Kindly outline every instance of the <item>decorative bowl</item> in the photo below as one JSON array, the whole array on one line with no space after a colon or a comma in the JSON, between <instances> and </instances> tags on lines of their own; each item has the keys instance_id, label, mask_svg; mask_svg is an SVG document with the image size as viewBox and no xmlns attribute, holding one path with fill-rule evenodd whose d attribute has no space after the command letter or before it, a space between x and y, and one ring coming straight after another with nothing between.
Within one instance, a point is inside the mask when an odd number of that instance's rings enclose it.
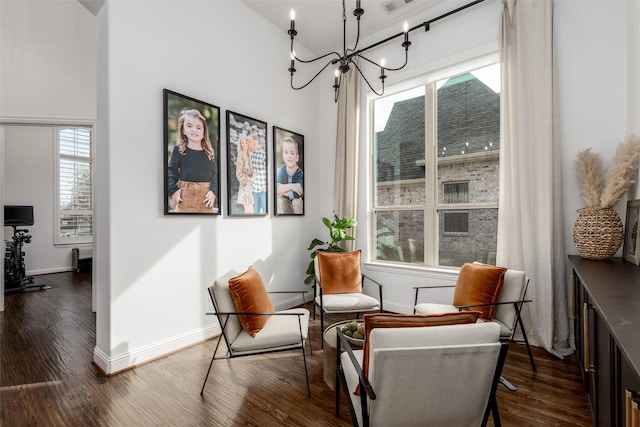
<instances>
[{"instance_id":1,"label":"decorative bowl","mask_svg":"<svg viewBox=\"0 0 640 427\"><path fill-rule=\"evenodd\" d=\"M350 344L358 346L363 346L364 344L364 339L360 339L349 336L345 334L344 336ZM347 327L351 322L349 322L342 326L341 327L342 332L344 333L344 332ZM363 327L364 322L360 321L355 322L359 328Z\"/></svg>"}]
</instances>

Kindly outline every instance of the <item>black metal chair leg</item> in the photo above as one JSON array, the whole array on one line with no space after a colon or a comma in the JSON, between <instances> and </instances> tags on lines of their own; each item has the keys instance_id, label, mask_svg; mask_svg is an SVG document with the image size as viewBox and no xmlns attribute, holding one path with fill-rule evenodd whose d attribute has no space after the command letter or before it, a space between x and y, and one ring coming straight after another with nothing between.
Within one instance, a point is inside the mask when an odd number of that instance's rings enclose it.
<instances>
[{"instance_id":1,"label":"black metal chair leg","mask_svg":"<svg viewBox=\"0 0 640 427\"><path fill-rule=\"evenodd\" d=\"M537 372L537 370L533 357L526 333L520 314L521 308L516 307L516 310L517 322L520 327L525 345L530 361L533 372Z\"/></svg>"}]
</instances>

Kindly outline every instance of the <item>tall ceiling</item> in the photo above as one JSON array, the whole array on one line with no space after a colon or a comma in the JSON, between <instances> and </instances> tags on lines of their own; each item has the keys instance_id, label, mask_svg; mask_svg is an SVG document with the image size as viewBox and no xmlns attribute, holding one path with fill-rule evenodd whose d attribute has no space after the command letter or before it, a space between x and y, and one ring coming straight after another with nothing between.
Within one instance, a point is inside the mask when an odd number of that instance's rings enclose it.
<instances>
[{"instance_id":1,"label":"tall ceiling","mask_svg":"<svg viewBox=\"0 0 640 427\"><path fill-rule=\"evenodd\" d=\"M343 9L341 0L241 0L242 2L286 33L290 25L289 11L295 9L297 34L296 43L300 43L317 54L322 54L333 51L341 51L343 44ZM397 31L393 30L392 34L401 32L403 24L406 20L411 27L421 24L425 19L411 19L417 15L429 19L471 2L471 0L362 0L361 5L365 12L361 19L361 38L385 28L397 26ZM357 0L346 0L347 32L347 48L355 39L356 35L353 11ZM433 15L429 14L430 10L434 11Z\"/></svg>"}]
</instances>

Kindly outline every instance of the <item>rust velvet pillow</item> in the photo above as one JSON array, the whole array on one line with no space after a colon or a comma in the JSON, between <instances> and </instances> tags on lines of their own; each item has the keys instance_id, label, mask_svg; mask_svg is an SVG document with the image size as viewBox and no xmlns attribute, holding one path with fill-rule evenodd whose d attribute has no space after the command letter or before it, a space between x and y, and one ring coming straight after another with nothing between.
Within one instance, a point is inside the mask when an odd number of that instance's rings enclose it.
<instances>
[{"instance_id":1,"label":"rust velvet pillow","mask_svg":"<svg viewBox=\"0 0 640 427\"><path fill-rule=\"evenodd\" d=\"M482 304L493 304L497 302L504 282L504 276L507 268L491 266L492 265L465 263L462 267L455 286L453 301L453 305L458 306L462 306ZM482 312L480 318L487 321L491 321L495 314L496 306L489 306L487 307L475 307L471 310L477 310Z\"/></svg>"},{"instance_id":2,"label":"rust velvet pillow","mask_svg":"<svg viewBox=\"0 0 640 427\"><path fill-rule=\"evenodd\" d=\"M319 273L319 278L322 288L323 294L361 293L362 289L360 264L361 254L361 250L350 252L327 252L319 251L315 254L318 259Z\"/></svg>"},{"instance_id":3,"label":"rust velvet pillow","mask_svg":"<svg viewBox=\"0 0 640 427\"><path fill-rule=\"evenodd\" d=\"M259 274L250 266L247 271L238 276L229 279L229 290L237 312L273 313L275 309L268 295L265 287ZM252 315L239 315L239 320L244 330L253 337L263 328L269 316L261 315Z\"/></svg>"},{"instance_id":4,"label":"rust velvet pillow","mask_svg":"<svg viewBox=\"0 0 640 427\"><path fill-rule=\"evenodd\" d=\"M369 336L373 328L394 328L417 327L438 326L460 324L475 323L481 313L478 311L462 311L458 312L431 314L415 314L411 315L391 313L383 313L367 314L363 315L365 328L365 338L363 350L363 371L366 378L368 376L369 354ZM359 384L356 389L355 394L359 395Z\"/></svg>"}]
</instances>

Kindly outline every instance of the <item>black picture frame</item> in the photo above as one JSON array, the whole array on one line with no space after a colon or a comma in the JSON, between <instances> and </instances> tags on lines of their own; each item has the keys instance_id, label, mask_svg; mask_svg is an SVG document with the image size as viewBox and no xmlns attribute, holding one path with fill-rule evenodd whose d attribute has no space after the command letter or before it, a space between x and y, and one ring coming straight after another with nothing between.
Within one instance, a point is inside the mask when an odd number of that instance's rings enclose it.
<instances>
[{"instance_id":1,"label":"black picture frame","mask_svg":"<svg viewBox=\"0 0 640 427\"><path fill-rule=\"evenodd\" d=\"M220 197L220 108L212 104L163 88L164 158L164 215L217 215L221 214ZM188 126L190 122L197 124L202 123L204 119L212 153L207 153L206 149L196 149L192 150L187 147L182 154L178 145L178 126L182 119L188 124L182 126ZM204 202L209 193L202 194L206 189L212 191L216 197L209 211ZM177 206L172 197L176 194L175 188L179 188L183 205ZM193 164L194 160L199 165L206 166L191 170L183 165ZM203 136L201 143L207 139ZM209 186L203 187L207 181ZM197 113L192 111L186 110L197 110Z\"/></svg>"},{"instance_id":2,"label":"black picture frame","mask_svg":"<svg viewBox=\"0 0 640 427\"><path fill-rule=\"evenodd\" d=\"M277 126L273 126L273 148L274 158L273 165L274 187L273 191L274 207L275 216L296 215L304 215L305 206L304 177L304 135ZM287 158L291 160L291 164L286 164L284 157L285 151L287 154ZM283 188L283 186L295 185L293 187ZM296 153L289 151L295 147ZM299 190L295 189L300 186Z\"/></svg>"},{"instance_id":3,"label":"black picture frame","mask_svg":"<svg viewBox=\"0 0 640 427\"><path fill-rule=\"evenodd\" d=\"M628 261L632 262L636 265L640 265L640 235L639 237L638 232L640 217L640 199L636 200L632 200L627 202L623 251L623 258Z\"/></svg>"},{"instance_id":4,"label":"black picture frame","mask_svg":"<svg viewBox=\"0 0 640 427\"><path fill-rule=\"evenodd\" d=\"M265 216L269 214L268 205L269 184L268 179L268 146L267 123L263 121L242 114L226 110L227 165L227 204L229 216ZM246 138L248 146L250 167L241 167L242 171L238 169L238 161L241 157L237 145ZM239 203L243 200L252 201L254 203ZM240 165L247 165L247 160L241 161ZM239 200L238 195L246 198ZM246 186L243 190L240 185ZM256 183L260 181L263 185ZM255 191L260 189L265 191Z\"/></svg>"}]
</instances>

